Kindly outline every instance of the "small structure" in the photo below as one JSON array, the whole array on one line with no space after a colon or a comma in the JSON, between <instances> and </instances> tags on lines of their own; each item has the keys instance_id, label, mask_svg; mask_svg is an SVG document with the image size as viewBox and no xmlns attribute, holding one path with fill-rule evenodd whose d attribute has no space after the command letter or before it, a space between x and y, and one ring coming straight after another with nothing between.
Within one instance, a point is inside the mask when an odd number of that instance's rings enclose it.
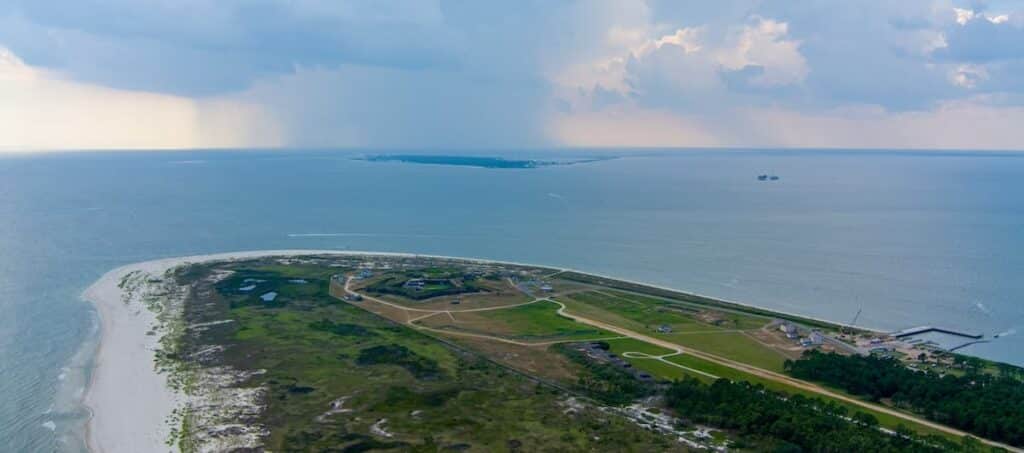
<instances>
[{"instance_id":1,"label":"small structure","mask_svg":"<svg viewBox=\"0 0 1024 453\"><path fill-rule=\"evenodd\" d=\"M670 333L672 332L672 328L671 326L666 324L662 324L657 328L657 332L665 334Z\"/></svg>"},{"instance_id":2,"label":"small structure","mask_svg":"<svg viewBox=\"0 0 1024 453\"><path fill-rule=\"evenodd\" d=\"M361 279L360 280L372 277L373 275L372 271L368 269L364 269L359 272L357 279Z\"/></svg>"},{"instance_id":3,"label":"small structure","mask_svg":"<svg viewBox=\"0 0 1024 453\"><path fill-rule=\"evenodd\" d=\"M540 286L541 291L545 292L549 292L553 291L553 289L551 285L545 283Z\"/></svg>"},{"instance_id":4,"label":"small structure","mask_svg":"<svg viewBox=\"0 0 1024 453\"><path fill-rule=\"evenodd\" d=\"M404 287L408 289L412 289L418 291L422 290L426 283L423 279L410 279L403 284L403 288Z\"/></svg>"},{"instance_id":5,"label":"small structure","mask_svg":"<svg viewBox=\"0 0 1024 453\"><path fill-rule=\"evenodd\" d=\"M815 330L810 333L808 339L812 345L819 345L823 344L825 339L824 335L820 332Z\"/></svg>"},{"instance_id":6,"label":"small structure","mask_svg":"<svg viewBox=\"0 0 1024 453\"><path fill-rule=\"evenodd\" d=\"M779 330L785 334L788 339L798 339L798 331L795 325L789 322L782 322L780 325Z\"/></svg>"},{"instance_id":7,"label":"small structure","mask_svg":"<svg viewBox=\"0 0 1024 453\"><path fill-rule=\"evenodd\" d=\"M780 330L788 335L789 334L795 334L797 331L796 327L792 324L788 322L784 322L780 324Z\"/></svg>"}]
</instances>

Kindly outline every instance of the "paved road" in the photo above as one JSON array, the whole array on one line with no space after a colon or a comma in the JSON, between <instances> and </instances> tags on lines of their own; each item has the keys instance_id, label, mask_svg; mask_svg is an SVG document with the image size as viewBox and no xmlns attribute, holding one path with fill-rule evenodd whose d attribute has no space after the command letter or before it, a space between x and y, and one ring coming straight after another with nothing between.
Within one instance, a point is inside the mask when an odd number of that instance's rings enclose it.
<instances>
[{"instance_id":1,"label":"paved road","mask_svg":"<svg viewBox=\"0 0 1024 453\"><path fill-rule=\"evenodd\" d=\"M831 391L822 387L781 374L715 355L692 349L685 349L680 345L636 332L614 325L566 312L567 307L559 301L544 297L520 304L475 309L453 310L435 310L411 308L353 291L350 287L352 278L345 279L344 290L347 294L360 295L364 299L403 310L437 314L447 312L467 312L505 309L544 301L548 301L559 305L558 314L567 318L621 335L617 338L632 338L672 350L679 354L686 353L702 359L748 373L763 378L886 414L956 436L966 436L971 434L912 415ZM414 324L410 320L406 323L413 327L443 334L473 337L497 341L524 346L540 346L559 342L536 343L524 342L485 335L436 329ZM979 442L1011 451L1024 453L1024 449L1016 448L999 442L978 438ZM666 363L713 377L709 374L673 363L661 356L656 358Z\"/></svg>"},{"instance_id":2,"label":"paved road","mask_svg":"<svg viewBox=\"0 0 1024 453\"><path fill-rule=\"evenodd\" d=\"M558 314L582 323L607 330L624 336L646 342L672 350L683 352L708 361L742 371L762 378L786 384L793 387L812 392L838 400L849 403L912 422L940 431L958 436L966 436L971 434L918 417L831 391L822 387L789 377L785 375L714 355L691 349L685 349L680 345L646 335L603 322L566 312L566 306L560 302L552 300L560 306ZM1024 452L1024 450L1007 445L999 442L978 438L983 443L1016 452Z\"/></svg>"}]
</instances>

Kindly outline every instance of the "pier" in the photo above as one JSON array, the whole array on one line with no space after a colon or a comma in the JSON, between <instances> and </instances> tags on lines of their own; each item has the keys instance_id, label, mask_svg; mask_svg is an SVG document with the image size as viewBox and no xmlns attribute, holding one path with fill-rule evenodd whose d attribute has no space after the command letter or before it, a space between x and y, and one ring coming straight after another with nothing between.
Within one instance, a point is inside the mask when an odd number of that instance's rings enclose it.
<instances>
[{"instance_id":1,"label":"pier","mask_svg":"<svg viewBox=\"0 0 1024 453\"><path fill-rule=\"evenodd\" d=\"M898 331L891 334L892 337L901 338L932 332L936 332L973 339L977 340L983 338L982 334L963 332L939 327L929 326L919 326Z\"/></svg>"}]
</instances>

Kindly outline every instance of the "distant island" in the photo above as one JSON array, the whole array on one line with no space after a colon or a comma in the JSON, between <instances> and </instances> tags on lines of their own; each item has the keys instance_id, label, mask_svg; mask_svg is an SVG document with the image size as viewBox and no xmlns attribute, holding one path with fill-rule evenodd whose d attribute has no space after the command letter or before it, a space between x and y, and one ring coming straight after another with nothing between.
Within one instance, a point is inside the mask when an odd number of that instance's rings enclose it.
<instances>
[{"instance_id":1,"label":"distant island","mask_svg":"<svg viewBox=\"0 0 1024 453\"><path fill-rule=\"evenodd\" d=\"M461 166L483 168L508 169L529 169L543 167L579 164L611 159L613 157L601 158L592 158L560 161L546 160L533 160L507 159L499 157L477 156L427 155L405 154L387 154L385 155L375 155L363 157L356 159L374 162L397 162L432 165Z\"/></svg>"},{"instance_id":2,"label":"distant island","mask_svg":"<svg viewBox=\"0 0 1024 453\"><path fill-rule=\"evenodd\" d=\"M264 251L167 259L129 265L109 272L84 293L99 309L103 329L95 372L85 400L91 411L88 439L91 451L380 451L877 451L900 452L1002 451L1024 446L1024 369L952 353L908 337L925 327L889 334L569 269L463 258L401 254L318 251Z\"/></svg>"}]
</instances>

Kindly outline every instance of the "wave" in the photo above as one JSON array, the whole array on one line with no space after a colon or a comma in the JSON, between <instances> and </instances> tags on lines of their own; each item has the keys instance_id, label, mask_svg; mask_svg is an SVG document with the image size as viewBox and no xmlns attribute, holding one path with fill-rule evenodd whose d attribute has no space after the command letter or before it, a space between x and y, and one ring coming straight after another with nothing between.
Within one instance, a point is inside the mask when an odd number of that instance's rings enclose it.
<instances>
[{"instance_id":1,"label":"wave","mask_svg":"<svg viewBox=\"0 0 1024 453\"><path fill-rule=\"evenodd\" d=\"M1013 335L1017 333L1017 329L1013 328L1000 333L994 335L993 338L999 338Z\"/></svg>"},{"instance_id":2,"label":"wave","mask_svg":"<svg viewBox=\"0 0 1024 453\"><path fill-rule=\"evenodd\" d=\"M423 234L409 234L387 233L374 233L352 232L334 232L330 233L288 233L287 236L293 238L322 237L403 237L426 238L436 238L442 236Z\"/></svg>"}]
</instances>

